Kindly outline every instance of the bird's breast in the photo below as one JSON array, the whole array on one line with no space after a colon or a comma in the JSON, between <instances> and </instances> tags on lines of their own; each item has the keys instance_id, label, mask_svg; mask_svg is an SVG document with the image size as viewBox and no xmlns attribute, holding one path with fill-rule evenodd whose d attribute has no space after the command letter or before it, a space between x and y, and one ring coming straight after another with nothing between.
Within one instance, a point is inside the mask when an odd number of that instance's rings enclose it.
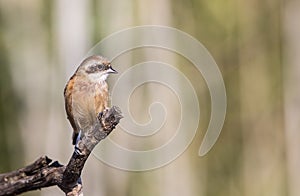
<instances>
[{"instance_id":1,"label":"bird's breast","mask_svg":"<svg viewBox=\"0 0 300 196\"><path fill-rule=\"evenodd\" d=\"M108 86L105 81L102 83L97 83L95 86L95 94L94 99L96 111L96 114L98 114L104 110L104 109L108 107L108 98L109 100Z\"/></svg>"}]
</instances>

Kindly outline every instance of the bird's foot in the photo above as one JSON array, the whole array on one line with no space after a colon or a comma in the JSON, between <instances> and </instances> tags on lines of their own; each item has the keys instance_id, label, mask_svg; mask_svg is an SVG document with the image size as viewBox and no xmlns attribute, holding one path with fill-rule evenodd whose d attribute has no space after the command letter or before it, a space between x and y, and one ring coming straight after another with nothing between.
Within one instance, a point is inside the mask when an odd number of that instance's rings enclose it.
<instances>
[{"instance_id":1,"label":"bird's foot","mask_svg":"<svg viewBox=\"0 0 300 196\"><path fill-rule=\"evenodd\" d=\"M82 155L82 153L80 149L76 143L74 150L75 154L78 155Z\"/></svg>"},{"instance_id":2,"label":"bird's foot","mask_svg":"<svg viewBox=\"0 0 300 196\"><path fill-rule=\"evenodd\" d=\"M107 111L108 113L109 108L104 109L102 112L101 111L98 115L98 119L100 120Z\"/></svg>"}]
</instances>

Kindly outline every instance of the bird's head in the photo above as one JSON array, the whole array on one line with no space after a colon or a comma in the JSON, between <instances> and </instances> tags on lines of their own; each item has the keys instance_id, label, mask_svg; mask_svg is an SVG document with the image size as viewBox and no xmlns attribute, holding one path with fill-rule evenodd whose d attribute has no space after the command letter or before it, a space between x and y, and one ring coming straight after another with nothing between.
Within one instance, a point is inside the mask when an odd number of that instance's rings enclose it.
<instances>
[{"instance_id":1,"label":"bird's head","mask_svg":"<svg viewBox=\"0 0 300 196\"><path fill-rule=\"evenodd\" d=\"M101 82L106 80L109 74L113 73L117 73L117 71L112 68L110 61L99 55L94 55L89 57L88 57L81 63L76 72L76 74L80 75L84 75L96 82Z\"/></svg>"}]
</instances>

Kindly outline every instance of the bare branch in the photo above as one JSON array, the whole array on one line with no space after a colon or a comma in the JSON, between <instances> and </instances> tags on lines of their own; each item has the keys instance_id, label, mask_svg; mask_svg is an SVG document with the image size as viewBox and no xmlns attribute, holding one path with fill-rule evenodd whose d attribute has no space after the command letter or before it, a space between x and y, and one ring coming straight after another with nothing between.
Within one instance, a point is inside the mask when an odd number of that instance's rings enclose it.
<instances>
[{"instance_id":1,"label":"bare branch","mask_svg":"<svg viewBox=\"0 0 300 196\"><path fill-rule=\"evenodd\" d=\"M40 158L33 163L23 168L4 174L0 174L0 196L5 195L15 195L26 192L56 185L69 196L77 196L82 195L82 186L80 178L83 167L90 154L94 148L101 140L106 138L119 122L122 117L120 109L114 106L110 109L106 110L101 114L99 114L99 120L91 127L84 131L83 138L78 143L78 150L80 153L74 151L72 156L66 166L60 164L56 161L54 162L46 156Z\"/></svg>"}]
</instances>

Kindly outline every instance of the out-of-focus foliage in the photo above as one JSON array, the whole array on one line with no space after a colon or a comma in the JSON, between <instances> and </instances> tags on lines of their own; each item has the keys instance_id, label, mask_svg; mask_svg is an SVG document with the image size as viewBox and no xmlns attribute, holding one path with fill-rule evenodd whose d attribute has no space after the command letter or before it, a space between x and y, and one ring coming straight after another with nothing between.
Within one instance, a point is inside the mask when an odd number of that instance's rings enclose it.
<instances>
[{"instance_id":1,"label":"out-of-focus foliage","mask_svg":"<svg viewBox=\"0 0 300 196\"><path fill-rule=\"evenodd\" d=\"M1 133L0 142L0 172L8 171L13 169L17 166L21 166L23 163L23 159L22 142L20 139L19 122L19 118L21 111L22 113L21 101L17 94L14 90L10 71L9 66L9 62L7 54L7 49L3 40L3 34L0 30L0 50L1 48L0 57L0 113L0 135ZM0 28L3 28L3 19L0 13Z\"/></svg>"}]
</instances>

